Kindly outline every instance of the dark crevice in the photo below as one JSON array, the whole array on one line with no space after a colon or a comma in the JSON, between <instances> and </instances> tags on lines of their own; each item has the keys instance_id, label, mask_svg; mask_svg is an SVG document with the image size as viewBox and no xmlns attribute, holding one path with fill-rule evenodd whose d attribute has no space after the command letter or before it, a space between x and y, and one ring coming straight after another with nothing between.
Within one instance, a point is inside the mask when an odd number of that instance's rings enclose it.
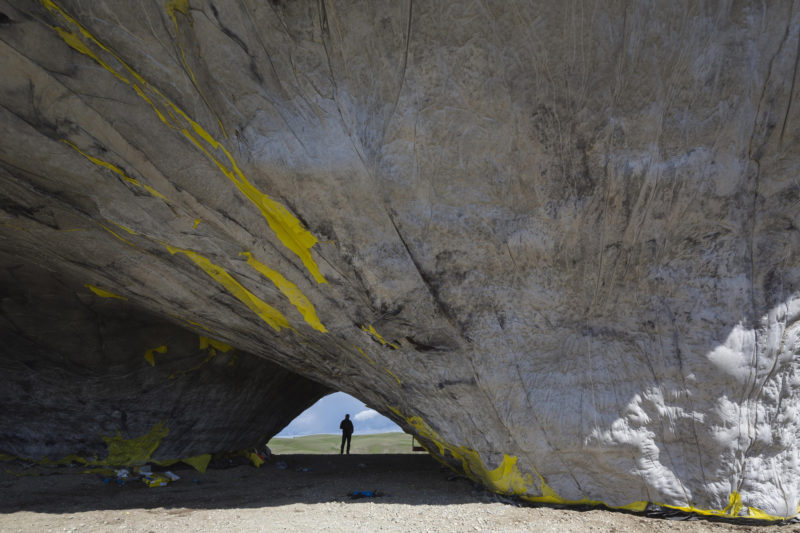
<instances>
[{"instance_id":1,"label":"dark crevice","mask_svg":"<svg viewBox=\"0 0 800 533\"><path fill-rule=\"evenodd\" d=\"M399 230L391 214L386 213L400 241L404 247L411 261L418 273L423 283L432 297L434 304L443 317L445 317L454 329L460 332L463 337L467 338L453 315L449 310L447 304L442 301L437 287L434 281L426 274L409 247L402 234Z\"/></svg>"},{"instance_id":2,"label":"dark crevice","mask_svg":"<svg viewBox=\"0 0 800 533\"><path fill-rule=\"evenodd\" d=\"M431 345L426 344L422 342L418 341L408 335L405 339L413 346L415 350L419 352L442 351L446 351L446 349L439 347Z\"/></svg>"}]
</instances>

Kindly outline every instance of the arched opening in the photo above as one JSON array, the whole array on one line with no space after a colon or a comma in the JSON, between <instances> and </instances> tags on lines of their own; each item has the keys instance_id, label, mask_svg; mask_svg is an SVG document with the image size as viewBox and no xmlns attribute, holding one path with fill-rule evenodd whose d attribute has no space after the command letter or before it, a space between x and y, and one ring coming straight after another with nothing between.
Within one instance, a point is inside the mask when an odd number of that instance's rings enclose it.
<instances>
[{"instance_id":1,"label":"arched opening","mask_svg":"<svg viewBox=\"0 0 800 533\"><path fill-rule=\"evenodd\" d=\"M268 445L273 453L280 455L285 454L335 454L341 452L341 434L340 424L347 414L353 424L353 435L350 450L352 454L399 453L408 453L412 451L411 438L395 423L368 406L360 400L343 392L336 392L325 396L299 415L279 433L269 441Z\"/></svg>"}]
</instances>

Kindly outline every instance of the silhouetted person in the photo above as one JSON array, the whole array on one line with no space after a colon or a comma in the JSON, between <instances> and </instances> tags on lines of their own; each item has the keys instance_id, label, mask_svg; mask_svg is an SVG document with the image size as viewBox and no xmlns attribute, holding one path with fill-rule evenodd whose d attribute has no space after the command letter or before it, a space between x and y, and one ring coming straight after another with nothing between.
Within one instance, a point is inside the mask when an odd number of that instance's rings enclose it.
<instances>
[{"instance_id":1,"label":"silhouetted person","mask_svg":"<svg viewBox=\"0 0 800 533\"><path fill-rule=\"evenodd\" d=\"M347 445L347 454L349 455L350 451L351 437L354 430L353 423L349 418L349 414L346 414L345 418L341 421L340 426L341 431L342 429L342 438L341 445L340 454L344 454L345 441Z\"/></svg>"}]
</instances>

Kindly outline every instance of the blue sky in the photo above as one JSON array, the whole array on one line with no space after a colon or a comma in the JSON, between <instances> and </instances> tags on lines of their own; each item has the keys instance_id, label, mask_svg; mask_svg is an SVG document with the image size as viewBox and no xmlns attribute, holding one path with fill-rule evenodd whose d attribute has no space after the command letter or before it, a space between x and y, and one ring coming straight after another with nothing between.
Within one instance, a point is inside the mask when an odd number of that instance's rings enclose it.
<instances>
[{"instance_id":1,"label":"blue sky","mask_svg":"<svg viewBox=\"0 0 800 533\"><path fill-rule=\"evenodd\" d=\"M364 434L403 431L400 427L387 418L368 407L362 401L342 392L337 392L321 398L318 402L302 413L277 435L277 437L290 437L314 434L340 434L339 424L346 414L349 414L354 426L354 434Z\"/></svg>"}]
</instances>

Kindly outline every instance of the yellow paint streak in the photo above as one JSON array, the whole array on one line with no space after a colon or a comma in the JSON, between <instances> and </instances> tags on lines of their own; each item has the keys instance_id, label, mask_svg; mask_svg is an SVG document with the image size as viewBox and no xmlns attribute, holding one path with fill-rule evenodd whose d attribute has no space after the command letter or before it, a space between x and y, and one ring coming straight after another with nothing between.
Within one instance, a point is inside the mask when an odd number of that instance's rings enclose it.
<instances>
[{"instance_id":1,"label":"yellow paint streak","mask_svg":"<svg viewBox=\"0 0 800 533\"><path fill-rule=\"evenodd\" d=\"M397 345L387 341L376 331L373 325L370 325L368 329L367 327L362 325L362 330L369 334L383 345L390 347L394 349L400 349Z\"/></svg>"},{"instance_id":2,"label":"yellow paint streak","mask_svg":"<svg viewBox=\"0 0 800 533\"><path fill-rule=\"evenodd\" d=\"M106 168L121 176L125 180L137 186L140 186L139 182L133 178L129 177L125 172L115 165L92 156L88 154L66 139L62 139L61 141L82 155L96 165Z\"/></svg>"},{"instance_id":3,"label":"yellow paint streak","mask_svg":"<svg viewBox=\"0 0 800 533\"><path fill-rule=\"evenodd\" d=\"M723 510L701 509L690 506L677 506L665 504L656 504L664 507L679 510L690 513L694 513L706 516L717 516L729 518L738 517L740 512L745 507L742 503L740 494L734 490L729 497L729 503ZM754 514L759 514L769 518L762 518L760 519L779 520L784 517L775 517L767 514L755 508L748 507L749 517L755 518Z\"/></svg>"},{"instance_id":4,"label":"yellow paint streak","mask_svg":"<svg viewBox=\"0 0 800 533\"><path fill-rule=\"evenodd\" d=\"M121 296L111 292L94 286L89 284L85 284L84 286L89 289L95 294L100 297L105 298L110 298L123 300L127 301L128 299L127 297Z\"/></svg>"},{"instance_id":5,"label":"yellow paint streak","mask_svg":"<svg viewBox=\"0 0 800 533\"><path fill-rule=\"evenodd\" d=\"M90 49L78 35L60 27L52 27L64 41L68 45L77 51L89 57L113 74L124 83L130 84L129 80L114 69L100 58L95 52ZM50 5L55 6L58 11L63 14L63 11L53 3L48 0L42 0L44 5L49 8Z\"/></svg>"},{"instance_id":6,"label":"yellow paint streak","mask_svg":"<svg viewBox=\"0 0 800 533\"><path fill-rule=\"evenodd\" d=\"M133 466L145 464L137 460L135 464L113 463L106 460L98 461L96 455L93 460L88 460L82 457L72 454L57 460L51 460L45 457L41 459L24 458L0 453L0 461L22 460L42 465L68 465L75 463L84 465ZM155 460L149 459L145 462L153 463L162 466L169 466L179 462L183 462L193 467L201 473L205 473L208 465L212 457L210 453L196 456L169 460ZM120 451L120 447L116 445L116 439L120 438L126 448L134 441L138 441L140 453L144 444L146 449L147 441L152 441L154 430L158 433L163 433L159 439L164 437L169 432L165 427L161 427L157 424L146 437L146 442L143 437L136 439L122 439L119 435L115 437L102 437L107 442L113 440L115 456ZM85 474L93 474L102 473L112 475L114 471L108 468L91 468L79 472Z\"/></svg>"},{"instance_id":7,"label":"yellow paint streak","mask_svg":"<svg viewBox=\"0 0 800 533\"><path fill-rule=\"evenodd\" d=\"M395 379L398 384L398 385L402 386L402 382L392 371L385 367L382 367L382 369L392 377Z\"/></svg>"},{"instance_id":8,"label":"yellow paint streak","mask_svg":"<svg viewBox=\"0 0 800 533\"><path fill-rule=\"evenodd\" d=\"M208 465L211 459L211 454L203 454L201 455L182 459L182 463L183 462L195 468L199 473L205 473Z\"/></svg>"},{"instance_id":9,"label":"yellow paint streak","mask_svg":"<svg viewBox=\"0 0 800 533\"><path fill-rule=\"evenodd\" d=\"M729 516L738 516L741 511L743 507L740 494L734 490L731 494L729 498L729 503L727 507L722 511Z\"/></svg>"},{"instance_id":10,"label":"yellow paint streak","mask_svg":"<svg viewBox=\"0 0 800 533\"><path fill-rule=\"evenodd\" d=\"M189 75L193 85L203 100L209 110L213 113L223 135L228 138L227 133L218 114L214 111L205 95L199 85L195 75L188 62L183 47L180 42L178 21L175 12L178 11L188 18L192 22L188 0L170 0L165 6L168 14L172 20L174 25L176 42L180 52L183 65Z\"/></svg>"},{"instance_id":11,"label":"yellow paint streak","mask_svg":"<svg viewBox=\"0 0 800 533\"><path fill-rule=\"evenodd\" d=\"M231 167L227 166L217 158L190 132L185 128L180 130L184 135L190 141L210 159L216 164L219 169L240 191L247 198L259 209L270 227L281 242L289 249L297 255L318 283L328 283L322 275L309 250L318 242L316 237L303 227L297 218L288 211L285 207L257 189L245 176L232 156L224 146L214 139L198 124L186 115L179 108L174 107L175 111L191 124L195 133L212 148L220 151L225 155Z\"/></svg>"},{"instance_id":12,"label":"yellow paint streak","mask_svg":"<svg viewBox=\"0 0 800 533\"><path fill-rule=\"evenodd\" d=\"M167 199L164 195L147 185L143 185L137 180L129 176L120 168L113 164L90 155L79 148L76 145L65 139L61 141L79 153L94 164L108 169L122 177L127 182L132 184L137 187L145 189L147 192L153 196L166 201Z\"/></svg>"},{"instance_id":13,"label":"yellow paint streak","mask_svg":"<svg viewBox=\"0 0 800 533\"><path fill-rule=\"evenodd\" d=\"M220 341L203 336L199 336L199 350L205 350L211 348L215 349L221 352L225 353L234 349L233 346L227 344Z\"/></svg>"},{"instance_id":14,"label":"yellow paint streak","mask_svg":"<svg viewBox=\"0 0 800 533\"><path fill-rule=\"evenodd\" d=\"M167 201L167 198L149 185L142 185L143 188L149 193L153 196L165 201Z\"/></svg>"},{"instance_id":15,"label":"yellow paint streak","mask_svg":"<svg viewBox=\"0 0 800 533\"><path fill-rule=\"evenodd\" d=\"M794 516L787 517L771 515L759 509L752 507L747 507L748 511L747 517L753 519L769 521L775 521L784 520L792 518L798 514L797 511Z\"/></svg>"},{"instance_id":16,"label":"yellow paint streak","mask_svg":"<svg viewBox=\"0 0 800 533\"><path fill-rule=\"evenodd\" d=\"M182 321L190 325L198 327L208 332L211 332L212 330L204 325L194 321L189 320L180 316L176 314L170 314L172 317Z\"/></svg>"},{"instance_id":17,"label":"yellow paint streak","mask_svg":"<svg viewBox=\"0 0 800 533\"><path fill-rule=\"evenodd\" d=\"M217 355L217 351L213 348L208 349L208 355L198 364L185 370L180 371L176 374L174 373L169 376L169 379L175 379L179 375L185 375L192 372L197 370L202 367L210 361Z\"/></svg>"},{"instance_id":18,"label":"yellow paint streak","mask_svg":"<svg viewBox=\"0 0 800 533\"><path fill-rule=\"evenodd\" d=\"M132 235L139 235L139 233L123 225L113 221L109 221L113 224L124 231Z\"/></svg>"},{"instance_id":19,"label":"yellow paint streak","mask_svg":"<svg viewBox=\"0 0 800 533\"><path fill-rule=\"evenodd\" d=\"M163 420L154 425L149 432L137 438L127 439L123 438L118 430L116 436L101 436L108 446L108 455L106 459L99 463L107 465L141 465L147 462L158 447L161 441L170 432Z\"/></svg>"},{"instance_id":20,"label":"yellow paint streak","mask_svg":"<svg viewBox=\"0 0 800 533\"><path fill-rule=\"evenodd\" d=\"M175 10L183 14L188 17L189 15L189 5L188 0L171 0L167 2L165 7L169 15L173 20L177 26L177 23L175 17Z\"/></svg>"},{"instance_id":21,"label":"yellow paint streak","mask_svg":"<svg viewBox=\"0 0 800 533\"><path fill-rule=\"evenodd\" d=\"M184 254L216 281L276 331L290 327L288 321L279 311L260 299L245 288L220 266L214 264L206 258L192 251L173 247L164 243L165 248L173 255L179 253Z\"/></svg>"},{"instance_id":22,"label":"yellow paint streak","mask_svg":"<svg viewBox=\"0 0 800 533\"><path fill-rule=\"evenodd\" d=\"M178 129L169 122L162 112L144 92L137 84L131 84L135 92L152 107L155 112L160 120L169 127L173 129Z\"/></svg>"},{"instance_id":23,"label":"yellow paint streak","mask_svg":"<svg viewBox=\"0 0 800 533\"><path fill-rule=\"evenodd\" d=\"M217 165L220 170L261 213L278 239L299 258L318 283L327 283L312 256L309 250L318 242L316 237L303 227L299 220L282 205L257 189L245 176L229 151L210 135L202 126L192 119L181 109L147 81L109 48L92 35L89 31L52 0L40 0L47 9L59 15L69 24L77 28L78 33L59 27L53 27L64 41L75 50L89 57L118 78L122 82L132 87L137 94L150 105L164 124L179 131ZM84 39L109 54L125 69L135 82L122 74L102 59L88 45ZM181 11L185 7L188 14L188 4L179 1L174 3L173 16L175 10ZM228 164L224 164L208 150L221 151ZM179 117L189 124L193 133L186 128L172 122L179 122ZM155 102L146 92L153 94L161 104ZM201 144L201 139L211 148L206 148Z\"/></svg>"},{"instance_id":24,"label":"yellow paint streak","mask_svg":"<svg viewBox=\"0 0 800 533\"><path fill-rule=\"evenodd\" d=\"M374 360L370 358L362 348L354 346L372 365L375 365L376 364Z\"/></svg>"},{"instance_id":25,"label":"yellow paint streak","mask_svg":"<svg viewBox=\"0 0 800 533\"><path fill-rule=\"evenodd\" d=\"M638 501L619 507L615 507L618 509L631 511L636 512L643 512L646 508L649 502L645 501ZM609 508L610 506L605 505Z\"/></svg>"},{"instance_id":26,"label":"yellow paint streak","mask_svg":"<svg viewBox=\"0 0 800 533\"><path fill-rule=\"evenodd\" d=\"M126 244L133 247L136 247L133 243L118 234L103 224L98 222L98 225L113 236L115 237Z\"/></svg>"},{"instance_id":27,"label":"yellow paint streak","mask_svg":"<svg viewBox=\"0 0 800 533\"><path fill-rule=\"evenodd\" d=\"M461 446L457 447L443 441L435 431L424 420L417 416L405 417L396 408L390 407L393 412L404 419L416 430L418 435L434 443L443 458L447 451L454 459L461 462L462 471L470 477L483 483L492 490L505 494L524 495L532 484L531 474L521 475L517 467L517 457L505 455L499 466L492 470L486 469L478 453L474 450Z\"/></svg>"},{"instance_id":28,"label":"yellow paint streak","mask_svg":"<svg viewBox=\"0 0 800 533\"><path fill-rule=\"evenodd\" d=\"M162 354L167 353L167 345L162 345L155 348L148 349L145 353L144 358L151 366L155 366L155 362L154 355L156 353Z\"/></svg>"},{"instance_id":29,"label":"yellow paint streak","mask_svg":"<svg viewBox=\"0 0 800 533\"><path fill-rule=\"evenodd\" d=\"M315 309L313 305L294 283L285 278L282 274L255 259L250 252L242 252L241 255L247 258L247 264L255 270L270 280L289 300L301 314L306 322L313 328L323 333L327 333L327 330L318 317Z\"/></svg>"},{"instance_id":30,"label":"yellow paint streak","mask_svg":"<svg viewBox=\"0 0 800 533\"><path fill-rule=\"evenodd\" d=\"M201 222L201 219L196 219L194 220L193 229L196 229Z\"/></svg>"},{"instance_id":31,"label":"yellow paint streak","mask_svg":"<svg viewBox=\"0 0 800 533\"><path fill-rule=\"evenodd\" d=\"M186 320L185 320L188 324L193 325L202 329L206 331L211 332L212 330L204 325L194 321Z\"/></svg>"},{"instance_id":32,"label":"yellow paint streak","mask_svg":"<svg viewBox=\"0 0 800 533\"><path fill-rule=\"evenodd\" d=\"M225 353L233 351L234 347L220 341L204 336L198 336L199 340L199 350L206 350L208 355L198 364L190 368L169 376L170 379L174 379L179 375L184 375L197 370L202 367L218 355L219 352ZM233 366L232 362L236 359L236 355L232 354L227 366Z\"/></svg>"},{"instance_id":33,"label":"yellow paint streak","mask_svg":"<svg viewBox=\"0 0 800 533\"><path fill-rule=\"evenodd\" d=\"M477 452L463 446L455 446L443 441L439 435L419 416L406 417L396 408L389 406L390 410L410 424L419 436L434 444L439 454L433 456L443 462L446 452L454 459L461 462L463 472L471 478L484 484L492 490L499 493L515 495L525 500L533 502L557 504L601 506L616 509L622 509L643 512L649 502L639 501L622 506L610 506L599 500L590 500L586 498L578 500L568 500L560 496L547 484L542 476L534 469L539 479L541 496L532 496L528 494L533 485L533 477L529 474L520 474L517 465L517 457L505 455L499 466L491 471L486 468ZM720 510L701 509L690 506L677 506L654 502L659 506L707 516L717 516L729 518L737 517L744 507L738 492L730 494L728 506ZM772 521L792 518L770 515L753 507L747 507L749 518Z\"/></svg>"}]
</instances>

